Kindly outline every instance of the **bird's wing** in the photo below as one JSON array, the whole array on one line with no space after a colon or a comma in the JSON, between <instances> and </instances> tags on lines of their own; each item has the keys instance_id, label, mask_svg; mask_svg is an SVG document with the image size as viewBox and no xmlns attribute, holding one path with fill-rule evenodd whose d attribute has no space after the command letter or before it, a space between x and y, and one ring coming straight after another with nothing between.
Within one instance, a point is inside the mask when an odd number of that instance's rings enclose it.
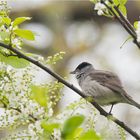
<instances>
[{"instance_id":1,"label":"bird's wing","mask_svg":"<svg viewBox=\"0 0 140 140\"><path fill-rule=\"evenodd\" d=\"M90 76L93 78L91 79L97 81L97 82L113 91L117 94L119 94L123 97L125 98L126 103L133 105L140 109L140 104L134 101L131 96L128 95L123 88L120 80L118 76L115 74L111 72L106 71L94 70L95 71L90 74Z\"/></svg>"},{"instance_id":2,"label":"bird's wing","mask_svg":"<svg viewBox=\"0 0 140 140\"><path fill-rule=\"evenodd\" d=\"M120 92L121 89L123 89L122 86L120 79L119 80L118 76L111 72L98 70L94 70L94 72L90 73L90 75L92 78L92 80L94 80L101 84L102 85L109 88L110 89L116 92Z\"/></svg>"},{"instance_id":3,"label":"bird's wing","mask_svg":"<svg viewBox=\"0 0 140 140\"><path fill-rule=\"evenodd\" d=\"M101 84L102 85L108 88L116 93L120 94L124 97L127 98L131 98L125 91L123 88L123 87L119 78L117 75L111 72L107 71L98 70L94 70L94 72L93 72L89 75L93 78L91 79L94 80Z\"/></svg>"}]
</instances>

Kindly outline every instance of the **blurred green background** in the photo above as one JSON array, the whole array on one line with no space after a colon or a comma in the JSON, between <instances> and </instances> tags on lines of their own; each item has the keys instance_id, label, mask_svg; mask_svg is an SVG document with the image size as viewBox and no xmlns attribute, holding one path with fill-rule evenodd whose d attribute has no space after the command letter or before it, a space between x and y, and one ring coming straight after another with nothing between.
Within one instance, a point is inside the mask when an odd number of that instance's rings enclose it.
<instances>
[{"instance_id":1,"label":"blurred green background","mask_svg":"<svg viewBox=\"0 0 140 140\"><path fill-rule=\"evenodd\" d=\"M109 70L117 73L121 80L128 94L132 96L137 102L140 102L140 59L140 50L133 44L132 40L127 41L124 46L120 48L124 42L129 36L120 24L116 20L101 16L98 16L94 10L94 5L87 0L64 0L66 1L58 0L9 0L8 2L12 9L10 14L13 19L19 16L28 16L33 18L29 23L24 23L21 27L34 31L37 35L35 41L26 41L24 49L29 52L40 54L47 57L56 53L62 51L66 52L64 59L59 62L53 67L56 72L62 76L68 78L68 80L76 86L79 87L74 77L69 74L77 65L83 61L87 61L93 64L95 68L100 69ZM128 105L121 104L114 106L113 114L120 119L136 130L140 130L139 117L140 119L140 112L134 107ZM139 20L140 10L140 0L128 0L127 6L128 14L128 18L133 25L133 21ZM67 105L75 100L79 99L79 96L68 88L63 88L64 95L61 101L56 108L56 112L63 109ZM52 78L44 72L41 71L35 75L39 82L44 82L48 81ZM110 108L105 107L106 111Z\"/></svg>"}]
</instances>

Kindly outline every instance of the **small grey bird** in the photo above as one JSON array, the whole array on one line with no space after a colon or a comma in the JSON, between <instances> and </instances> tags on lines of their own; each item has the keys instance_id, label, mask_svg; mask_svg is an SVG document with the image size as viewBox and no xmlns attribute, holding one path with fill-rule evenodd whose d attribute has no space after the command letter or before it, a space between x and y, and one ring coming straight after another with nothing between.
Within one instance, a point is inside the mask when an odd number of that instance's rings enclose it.
<instances>
[{"instance_id":1,"label":"small grey bird","mask_svg":"<svg viewBox=\"0 0 140 140\"><path fill-rule=\"evenodd\" d=\"M120 80L118 77L118 76L111 72L107 71L100 70L96 70L91 64L87 62L80 63L77 67L71 74L75 74L79 84L82 90L84 95L87 97L93 97L93 98L96 102L102 106L107 105L112 105L109 113L111 113L112 109L114 104L121 103L126 103L134 106L140 109L140 104L139 104L132 99L126 92L123 88Z\"/></svg>"}]
</instances>

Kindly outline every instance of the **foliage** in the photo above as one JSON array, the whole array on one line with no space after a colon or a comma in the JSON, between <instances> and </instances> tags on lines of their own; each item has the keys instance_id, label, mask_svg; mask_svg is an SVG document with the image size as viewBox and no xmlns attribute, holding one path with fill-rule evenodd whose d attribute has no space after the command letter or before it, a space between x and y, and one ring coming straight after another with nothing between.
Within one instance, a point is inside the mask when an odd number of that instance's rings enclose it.
<instances>
[{"instance_id":1,"label":"foliage","mask_svg":"<svg viewBox=\"0 0 140 140\"><path fill-rule=\"evenodd\" d=\"M79 126L81 125L84 120L84 116L74 116L72 117L67 120L66 121L64 124L64 126L62 130L62 138L65 139L72 139L74 137L74 133Z\"/></svg>"},{"instance_id":2,"label":"foliage","mask_svg":"<svg viewBox=\"0 0 140 140\"><path fill-rule=\"evenodd\" d=\"M6 139L38 139L42 138L48 134L45 132L46 128L42 126L42 122L47 119L51 118L53 114L53 109L58 102L60 100L61 96L60 92L64 85L56 81L48 82L50 83L40 84L34 83L34 71L38 72L40 70L33 66L27 61L14 54L14 53L4 48L0 48L0 68L1 66L0 73L0 101L1 105L0 112L1 110L0 117L0 126L1 130L11 128L16 130L15 132L7 135ZM6 44L21 50L22 52L23 43L23 39L34 40L35 36L33 32L29 30L23 29L19 27L22 23L31 19L30 17L18 17L13 20L9 17L9 9L6 2L0 2L0 8L2 9L0 15L0 41ZM42 56L31 54L26 54L33 57L39 61L45 64L49 64L51 65L62 59L64 54L65 53L61 52L49 57L46 61ZM19 126L27 126L23 130L18 131Z\"/></svg>"},{"instance_id":3,"label":"foliage","mask_svg":"<svg viewBox=\"0 0 140 140\"><path fill-rule=\"evenodd\" d=\"M47 64L56 64L56 62L62 59L63 59L63 57L65 53L66 52L61 52L57 53L53 56L48 56L47 60L46 61Z\"/></svg>"},{"instance_id":4,"label":"foliage","mask_svg":"<svg viewBox=\"0 0 140 140\"><path fill-rule=\"evenodd\" d=\"M127 11L126 6L127 0L89 0L95 4L95 5L94 9L97 10L97 14L100 15L106 16L108 17L112 17L110 18L114 17L113 12L117 15L117 17L121 19L122 18L118 12L118 9L127 21ZM137 30L135 31L134 29L134 31L136 35L136 39L139 44L140 42L140 21L135 21L133 27L131 27ZM109 8L112 10L111 12L109 9Z\"/></svg>"},{"instance_id":5,"label":"foliage","mask_svg":"<svg viewBox=\"0 0 140 140\"><path fill-rule=\"evenodd\" d=\"M118 126L118 129L120 137L121 140L126 140L126 135L124 129Z\"/></svg>"},{"instance_id":6,"label":"foliage","mask_svg":"<svg viewBox=\"0 0 140 140\"><path fill-rule=\"evenodd\" d=\"M79 138L79 140L88 140L92 139L97 140L101 140L101 138L97 135L95 131L91 130L88 131Z\"/></svg>"},{"instance_id":7,"label":"foliage","mask_svg":"<svg viewBox=\"0 0 140 140\"><path fill-rule=\"evenodd\" d=\"M57 115L53 113L56 105L60 100L62 95L61 92L63 85L57 81L53 81L43 84L39 84L33 80L35 80L34 73L39 71L39 69L31 64L27 61L21 58L10 51L2 48L0 48L0 101L1 105L0 112L0 126L1 130L13 128L16 131L13 133L9 133L5 139L19 139L17 140L25 139L29 140L34 139L49 139L58 140L62 139L65 140L71 139L76 140L88 140L92 139L96 140L109 139L113 135L114 138L117 130L117 133L116 139L119 133L120 139L124 140L126 139L125 134L123 129L117 128L114 126L116 130L112 131L112 126L115 125L107 120L105 120L107 123L100 122L101 127L100 129L97 127L99 122L98 121L100 116L93 107L91 107L83 98L70 104L61 112L60 111ZM35 35L32 31L20 28L20 25L25 22L31 20L31 17L18 17L13 20L9 17L9 9L6 2L0 2L0 6L1 10L0 15L0 41L17 49L22 51L23 45L23 39L34 41L35 39ZM63 52L58 52L52 56L48 56L46 60L42 56L34 54L25 54L41 62L45 65L53 65L62 59L65 53ZM113 0L113 3L107 0L106 0L106 4L116 13L114 6L118 6L123 15L127 18L127 10L125 6L127 1L128 0ZM99 15L103 15L109 17L113 17L113 14L104 6L100 0L91 0L95 5ZM137 20L134 24L139 36L139 23ZM85 116L84 113L85 109L89 112ZM23 129L19 129L21 125Z\"/></svg>"},{"instance_id":8,"label":"foliage","mask_svg":"<svg viewBox=\"0 0 140 140\"><path fill-rule=\"evenodd\" d=\"M21 58L20 59L17 57L10 55L8 56L4 54L3 55L4 51L3 49L0 54L0 61L4 63L12 66L16 68L24 68L28 66L29 64L29 62Z\"/></svg>"}]
</instances>

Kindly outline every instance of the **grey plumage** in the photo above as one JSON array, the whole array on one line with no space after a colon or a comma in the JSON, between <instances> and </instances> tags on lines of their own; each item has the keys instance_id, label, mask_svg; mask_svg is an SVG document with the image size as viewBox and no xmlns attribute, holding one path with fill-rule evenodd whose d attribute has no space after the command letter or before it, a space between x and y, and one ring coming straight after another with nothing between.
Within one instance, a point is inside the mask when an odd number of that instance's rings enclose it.
<instances>
[{"instance_id":1,"label":"grey plumage","mask_svg":"<svg viewBox=\"0 0 140 140\"><path fill-rule=\"evenodd\" d=\"M98 70L94 69L92 65L90 63L84 62L80 64L79 64L77 68L71 73L74 74L75 74L79 84L85 95L85 96L89 97L87 96L93 97L95 101L101 105L107 105L111 104L113 105L117 103L127 103L132 105L135 106L140 109L140 104L139 104L132 99L126 92L123 88L123 87L120 80L117 75L113 73L108 71Z\"/></svg>"}]
</instances>

